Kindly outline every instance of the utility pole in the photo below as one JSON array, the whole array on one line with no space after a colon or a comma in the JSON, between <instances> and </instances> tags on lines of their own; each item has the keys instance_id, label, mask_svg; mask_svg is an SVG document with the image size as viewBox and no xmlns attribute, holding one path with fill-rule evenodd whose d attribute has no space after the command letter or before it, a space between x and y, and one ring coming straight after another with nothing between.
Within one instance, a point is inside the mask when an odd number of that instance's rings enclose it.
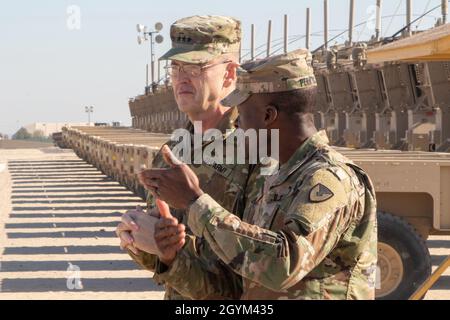
<instances>
[{"instance_id":1,"label":"utility pole","mask_svg":"<svg viewBox=\"0 0 450 320\"><path fill-rule=\"evenodd\" d=\"M164 38L159 33L163 27L162 23L156 23L153 31L148 31L148 27L141 24L138 24L136 27L139 34L137 38L138 44L141 45L145 41L150 40L150 73L152 92L157 85L155 81L155 57L154 50L155 42L159 44L163 42ZM148 64L146 70L146 94L149 88L148 79Z\"/></svg>"},{"instance_id":2,"label":"utility pole","mask_svg":"<svg viewBox=\"0 0 450 320\"><path fill-rule=\"evenodd\" d=\"M268 30L267 47L267 57L269 57L271 53L271 42L272 26L272 22L273 21L269 20L268 25Z\"/></svg>"},{"instance_id":3,"label":"utility pole","mask_svg":"<svg viewBox=\"0 0 450 320\"><path fill-rule=\"evenodd\" d=\"M442 0L442 20L443 24L446 24L447 22L448 13L449 9L448 8L448 1L446 0Z\"/></svg>"},{"instance_id":4,"label":"utility pole","mask_svg":"<svg viewBox=\"0 0 450 320\"><path fill-rule=\"evenodd\" d=\"M287 54L288 50L288 16L286 13L284 16L284 54Z\"/></svg>"},{"instance_id":5,"label":"utility pole","mask_svg":"<svg viewBox=\"0 0 450 320\"><path fill-rule=\"evenodd\" d=\"M324 49L327 50L328 48L328 1L326 0L324 0Z\"/></svg>"},{"instance_id":6,"label":"utility pole","mask_svg":"<svg viewBox=\"0 0 450 320\"><path fill-rule=\"evenodd\" d=\"M251 60L254 60L255 56L255 26L253 23L251 26Z\"/></svg>"},{"instance_id":7,"label":"utility pole","mask_svg":"<svg viewBox=\"0 0 450 320\"><path fill-rule=\"evenodd\" d=\"M382 19L381 15L382 11L382 0L377 0L376 23L375 38L378 42L380 40L381 34Z\"/></svg>"},{"instance_id":8,"label":"utility pole","mask_svg":"<svg viewBox=\"0 0 450 320\"><path fill-rule=\"evenodd\" d=\"M350 0L350 4L349 21L349 37L348 42L349 40L349 46L351 46L353 42L353 37L354 19L354 13L355 5L354 0Z\"/></svg>"},{"instance_id":9,"label":"utility pole","mask_svg":"<svg viewBox=\"0 0 450 320\"><path fill-rule=\"evenodd\" d=\"M311 12L310 8L307 8L306 11L306 34L305 45L306 49L310 50L310 44L311 26Z\"/></svg>"},{"instance_id":10,"label":"utility pole","mask_svg":"<svg viewBox=\"0 0 450 320\"><path fill-rule=\"evenodd\" d=\"M406 18L406 22L407 30L406 28L407 34L407 36L411 36L412 34L411 26L412 18L412 0L407 0L406 10L407 10Z\"/></svg>"},{"instance_id":11,"label":"utility pole","mask_svg":"<svg viewBox=\"0 0 450 320\"><path fill-rule=\"evenodd\" d=\"M92 106L85 106L85 111L88 115L88 123L90 126L91 122L91 114L93 113L94 107Z\"/></svg>"}]
</instances>

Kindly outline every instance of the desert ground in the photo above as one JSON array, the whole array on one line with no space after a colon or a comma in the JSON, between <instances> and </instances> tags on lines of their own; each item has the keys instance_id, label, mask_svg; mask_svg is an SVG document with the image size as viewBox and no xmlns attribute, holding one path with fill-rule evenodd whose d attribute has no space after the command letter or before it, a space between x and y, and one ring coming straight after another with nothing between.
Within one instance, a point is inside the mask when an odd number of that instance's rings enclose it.
<instances>
[{"instance_id":1,"label":"desert ground","mask_svg":"<svg viewBox=\"0 0 450 320\"><path fill-rule=\"evenodd\" d=\"M142 200L77 157L73 152L50 147L39 149L0 149L0 299L163 299L163 288L154 284L151 273L140 269L119 247L119 241L115 236L114 231L122 213L143 204Z\"/></svg>"},{"instance_id":2,"label":"desert ground","mask_svg":"<svg viewBox=\"0 0 450 320\"><path fill-rule=\"evenodd\" d=\"M139 268L119 247L119 240L115 237L114 230L122 213L139 205L144 205L142 200L79 158L71 151L41 145L13 146L9 145L7 149L0 149L0 299L163 299L163 289L151 280L152 274ZM450 236L432 236L428 241L434 269L450 254ZM425 299L450 299L450 269L445 274L426 295Z\"/></svg>"}]
</instances>

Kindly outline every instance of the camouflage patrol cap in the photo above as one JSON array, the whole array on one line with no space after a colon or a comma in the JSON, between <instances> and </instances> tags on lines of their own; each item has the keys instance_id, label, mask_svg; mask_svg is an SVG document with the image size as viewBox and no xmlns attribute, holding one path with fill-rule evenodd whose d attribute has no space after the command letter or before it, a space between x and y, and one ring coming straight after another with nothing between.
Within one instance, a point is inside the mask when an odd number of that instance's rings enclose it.
<instances>
[{"instance_id":1,"label":"camouflage patrol cap","mask_svg":"<svg viewBox=\"0 0 450 320\"><path fill-rule=\"evenodd\" d=\"M206 15L204 16L194 16L181 19L175 22L171 27L170 35L172 42L172 48L159 59L162 60L177 60L189 63L199 64L206 63L219 56L226 53L236 53L240 51L241 33L241 25L240 21L230 17Z\"/></svg>"},{"instance_id":2,"label":"camouflage patrol cap","mask_svg":"<svg viewBox=\"0 0 450 320\"><path fill-rule=\"evenodd\" d=\"M253 94L283 92L313 87L317 86L317 84L312 65L312 55L307 49L299 49L288 53L270 57L242 64L238 72L238 79L236 89L221 102L225 106L236 106L243 103Z\"/></svg>"}]
</instances>

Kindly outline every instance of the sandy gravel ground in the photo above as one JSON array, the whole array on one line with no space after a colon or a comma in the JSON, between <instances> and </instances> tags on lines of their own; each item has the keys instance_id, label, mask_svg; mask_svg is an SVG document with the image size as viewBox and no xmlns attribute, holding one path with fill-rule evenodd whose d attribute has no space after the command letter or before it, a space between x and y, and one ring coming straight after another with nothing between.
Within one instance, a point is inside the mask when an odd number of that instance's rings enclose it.
<instances>
[{"instance_id":1,"label":"sandy gravel ground","mask_svg":"<svg viewBox=\"0 0 450 320\"><path fill-rule=\"evenodd\" d=\"M73 152L52 147L41 149L22 149L10 150L0 149L0 299L162 299L163 293L162 288L155 285L151 279L151 273L139 269L119 248L113 231L119 220L121 213L142 203L141 200L94 168L75 156ZM434 236L429 239L428 244L432 255L433 269L450 253L450 236ZM427 294L426 299L450 299L450 269ZM77 282L79 276L81 283Z\"/></svg>"},{"instance_id":2,"label":"sandy gravel ground","mask_svg":"<svg viewBox=\"0 0 450 320\"><path fill-rule=\"evenodd\" d=\"M28 149L47 148L53 146L53 143L40 142L34 141L14 140L0 140L0 149Z\"/></svg>"},{"instance_id":3,"label":"sandy gravel ground","mask_svg":"<svg viewBox=\"0 0 450 320\"><path fill-rule=\"evenodd\" d=\"M163 288L155 285L151 278L152 274L139 268L118 246L118 241L113 232L122 212L143 204L141 200L94 168L78 158L70 151L65 151L54 148L32 149L0 150L0 299L163 299ZM10 179L7 179L6 168L8 168Z\"/></svg>"}]
</instances>

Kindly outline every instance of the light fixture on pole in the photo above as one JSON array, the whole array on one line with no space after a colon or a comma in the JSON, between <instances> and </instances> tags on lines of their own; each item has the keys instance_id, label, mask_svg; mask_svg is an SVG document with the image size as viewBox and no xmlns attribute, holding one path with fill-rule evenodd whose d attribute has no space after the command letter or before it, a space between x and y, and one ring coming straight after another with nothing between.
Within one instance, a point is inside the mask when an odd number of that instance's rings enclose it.
<instances>
[{"instance_id":1,"label":"light fixture on pole","mask_svg":"<svg viewBox=\"0 0 450 320\"><path fill-rule=\"evenodd\" d=\"M91 123L91 114L93 113L94 107L92 106L85 106L85 111L88 115L88 122L90 126Z\"/></svg>"},{"instance_id":2,"label":"light fixture on pole","mask_svg":"<svg viewBox=\"0 0 450 320\"><path fill-rule=\"evenodd\" d=\"M138 23L136 27L139 34L137 38L138 44L141 45L145 41L150 40L150 45L151 57L150 61L151 69L151 76L152 88L154 88L157 84L154 77L155 66L154 51L154 42L159 44L163 42L164 38L159 33L163 28L163 24L159 22L155 24L153 31L148 31L148 27ZM147 87L148 85L148 78L147 80ZM158 83L159 81L161 79L158 79Z\"/></svg>"}]
</instances>

